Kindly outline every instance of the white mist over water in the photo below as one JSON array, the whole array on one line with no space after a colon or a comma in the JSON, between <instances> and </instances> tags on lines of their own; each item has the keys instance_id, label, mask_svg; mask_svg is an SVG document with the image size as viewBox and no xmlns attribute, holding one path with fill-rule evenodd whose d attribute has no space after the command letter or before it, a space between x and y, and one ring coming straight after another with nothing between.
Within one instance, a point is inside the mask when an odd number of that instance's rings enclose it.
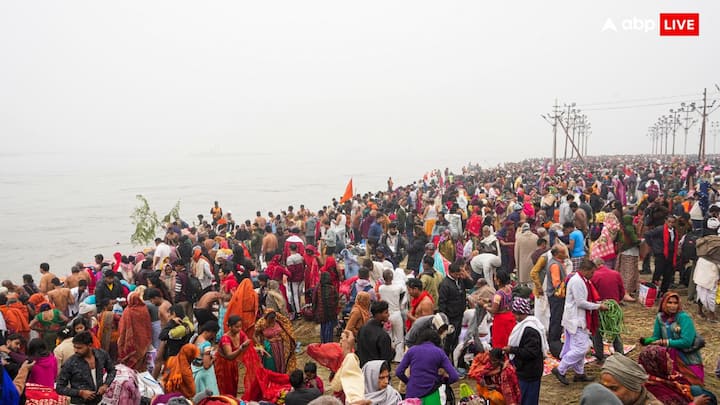
<instances>
[{"instance_id":1,"label":"white mist over water","mask_svg":"<svg viewBox=\"0 0 720 405\"><path fill-rule=\"evenodd\" d=\"M457 170L470 161L480 162L485 166L500 163L480 156L452 156L428 149L418 149L412 153L386 152L330 152L262 154L234 153L169 155L174 157L134 156L125 154L94 157L69 154L39 154L31 151L0 156L0 222L6 227L0 240L0 278L20 282L22 273L31 273L37 280L40 262L49 262L52 271L59 276L67 275L75 261L91 262L94 255L101 252L108 259L116 251L132 255L141 248L128 243L134 230L129 216L138 204L135 196L142 193L149 201L150 207L163 217L179 199L182 218L191 223L200 212L207 217L213 201L217 199L226 213L229 209L237 221L254 218L256 210L278 212L290 205L301 205L316 210L342 194L351 176L357 193L386 189L387 177L392 176L396 185L409 184L433 168Z\"/></svg>"}]
</instances>

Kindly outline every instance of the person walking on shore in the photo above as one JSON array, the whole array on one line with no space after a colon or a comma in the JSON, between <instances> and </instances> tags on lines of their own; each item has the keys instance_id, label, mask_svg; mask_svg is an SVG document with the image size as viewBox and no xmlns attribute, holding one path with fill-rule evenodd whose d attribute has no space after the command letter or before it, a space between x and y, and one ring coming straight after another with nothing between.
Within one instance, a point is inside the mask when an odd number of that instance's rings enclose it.
<instances>
[{"instance_id":1,"label":"person walking on shore","mask_svg":"<svg viewBox=\"0 0 720 405\"><path fill-rule=\"evenodd\" d=\"M599 299L598 293L590 281L595 271L595 264L588 260L584 260L577 271L570 277L568 282L562 324L565 329L565 341L560 356L561 360L560 365L552 369L552 373L563 385L569 385L566 375L567 371L571 369L576 373L572 382L589 382L593 379L586 376L584 370L585 356L590 346L590 338L596 331L599 326L599 321L597 313L592 311L600 310L604 311L608 309L604 303L596 303Z\"/></svg>"}]
</instances>

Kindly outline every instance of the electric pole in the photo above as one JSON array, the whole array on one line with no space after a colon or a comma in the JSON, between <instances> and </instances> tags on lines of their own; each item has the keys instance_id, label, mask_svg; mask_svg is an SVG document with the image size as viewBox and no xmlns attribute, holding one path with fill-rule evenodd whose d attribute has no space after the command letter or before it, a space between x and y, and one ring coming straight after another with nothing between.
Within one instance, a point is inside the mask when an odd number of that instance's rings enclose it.
<instances>
[{"instance_id":1,"label":"electric pole","mask_svg":"<svg viewBox=\"0 0 720 405\"><path fill-rule=\"evenodd\" d=\"M703 94L703 103L702 112L698 112L701 116L702 121L701 122L700 143L699 147L698 160L704 161L706 152L706 137L707 119L709 115L718 108L712 109L715 104L716 100L713 100L711 104L708 107L707 100L707 88L705 88ZM720 87L716 86L720 91ZM711 111L707 111L711 109Z\"/></svg>"},{"instance_id":2,"label":"electric pole","mask_svg":"<svg viewBox=\"0 0 720 405\"><path fill-rule=\"evenodd\" d=\"M679 118L680 110L669 109L671 114L669 117L670 122L670 126L672 130L672 156L675 156L675 143L677 126L679 123Z\"/></svg>"},{"instance_id":3,"label":"electric pole","mask_svg":"<svg viewBox=\"0 0 720 405\"><path fill-rule=\"evenodd\" d=\"M567 124L565 128L564 129L566 133L564 153L563 160L567 160L567 153L569 136L568 132L571 124L571 115L572 117L574 111L573 109L576 105L575 101L569 105L565 104L567 108L567 117L566 115Z\"/></svg>"},{"instance_id":4,"label":"electric pole","mask_svg":"<svg viewBox=\"0 0 720 405\"><path fill-rule=\"evenodd\" d=\"M557 128L559 120L563 117L564 112L560 111L556 98L553 108L552 115L545 116L544 114L540 116L553 126L553 152L552 154L553 158L553 166L556 167L557 155Z\"/></svg>"},{"instance_id":5,"label":"electric pole","mask_svg":"<svg viewBox=\"0 0 720 405\"><path fill-rule=\"evenodd\" d=\"M684 144L683 155L687 156L687 146L688 132L691 127L698 121L690 118L690 113L696 110L695 102L688 104L682 101L681 106L679 111L685 113L685 117L681 119L683 120L684 137Z\"/></svg>"},{"instance_id":6,"label":"electric pole","mask_svg":"<svg viewBox=\"0 0 720 405\"><path fill-rule=\"evenodd\" d=\"M710 131L713 137L713 154L717 154L717 138L718 134L720 131L720 123L719 121L715 121L710 123Z\"/></svg>"}]
</instances>

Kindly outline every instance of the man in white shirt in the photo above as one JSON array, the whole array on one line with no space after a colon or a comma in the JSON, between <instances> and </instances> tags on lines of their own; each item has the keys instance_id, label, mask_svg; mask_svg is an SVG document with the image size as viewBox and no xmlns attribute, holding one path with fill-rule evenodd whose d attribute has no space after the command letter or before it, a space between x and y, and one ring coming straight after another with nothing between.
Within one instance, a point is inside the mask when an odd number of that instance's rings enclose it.
<instances>
[{"instance_id":1,"label":"man in white shirt","mask_svg":"<svg viewBox=\"0 0 720 405\"><path fill-rule=\"evenodd\" d=\"M86 298L90 295L87 289L87 281L83 279L78 281L78 286L70 289L70 294L74 300L74 302L68 305L68 311L71 319L75 317L79 312L79 307L80 303L85 301Z\"/></svg>"},{"instance_id":2,"label":"man in white shirt","mask_svg":"<svg viewBox=\"0 0 720 405\"><path fill-rule=\"evenodd\" d=\"M346 228L347 218L343 211L339 210L336 214L335 218L332 222L332 227L335 232L337 239L342 245L346 245Z\"/></svg>"},{"instance_id":3,"label":"man in white shirt","mask_svg":"<svg viewBox=\"0 0 720 405\"><path fill-rule=\"evenodd\" d=\"M153 254L153 269L162 271L163 262L165 258L169 258L171 251L171 247L165 243L163 241L160 237L155 239L156 246L155 250Z\"/></svg>"},{"instance_id":4,"label":"man in white shirt","mask_svg":"<svg viewBox=\"0 0 720 405\"><path fill-rule=\"evenodd\" d=\"M401 310L403 302L406 304L407 302L406 298L407 294L405 287L402 283L393 284L394 274L393 270L385 270L383 273L383 279L384 283L378 289L379 299L388 303L389 316L389 320L392 326L390 335L393 346L395 350L394 362L401 362L404 352L404 330Z\"/></svg>"},{"instance_id":5,"label":"man in white shirt","mask_svg":"<svg viewBox=\"0 0 720 405\"><path fill-rule=\"evenodd\" d=\"M566 293L562 324L564 328L565 340L562 351L560 355L561 359L560 365L552 369L552 373L563 385L570 385L565 375L567 371L571 369L576 373L572 382L588 382L593 380L584 374L585 355L589 350L591 343L590 337L595 333L595 328L599 325L587 325L587 311L607 310L605 304L593 302L599 299L590 281L595 271L595 266L593 262L587 259L582 261L575 274L571 276L566 286Z\"/></svg>"}]
</instances>

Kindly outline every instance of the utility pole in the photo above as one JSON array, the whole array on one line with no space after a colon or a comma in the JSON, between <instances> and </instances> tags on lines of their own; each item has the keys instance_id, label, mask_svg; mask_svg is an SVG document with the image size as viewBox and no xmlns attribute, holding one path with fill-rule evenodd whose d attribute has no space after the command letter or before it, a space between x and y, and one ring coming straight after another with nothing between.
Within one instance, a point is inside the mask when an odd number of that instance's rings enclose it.
<instances>
[{"instance_id":1,"label":"utility pole","mask_svg":"<svg viewBox=\"0 0 720 405\"><path fill-rule=\"evenodd\" d=\"M656 126L652 126L648 128L648 132L647 135L650 139L651 141L651 155L655 155L656 149Z\"/></svg>"},{"instance_id":2,"label":"utility pole","mask_svg":"<svg viewBox=\"0 0 720 405\"><path fill-rule=\"evenodd\" d=\"M564 129L566 133L565 144L563 160L567 160L568 138L569 138L568 131L569 128L571 124L571 114L573 110L572 110L576 105L575 101L569 105L565 105L567 108L567 125Z\"/></svg>"},{"instance_id":3,"label":"utility pole","mask_svg":"<svg viewBox=\"0 0 720 405\"><path fill-rule=\"evenodd\" d=\"M544 114L540 116L553 126L553 152L552 154L553 158L553 166L556 167L557 161L557 128L559 120L563 117L564 112L560 111L557 101L555 98L555 103L553 107L552 115L545 116Z\"/></svg>"},{"instance_id":4,"label":"utility pole","mask_svg":"<svg viewBox=\"0 0 720 405\"><path fill-rule=\"evenodd\" d=\"M699 147L698 160L704 161L706 152L706 137L707 119L709 115L717 109L717 106L714 110L713 107L715 104L716 100L713 100L711 104L708 107L707 100L707 88L705 88L703 94L703 103L702 112L700 113L702 121L701 122L700 143ZM720 91L720 87L716 86ZM709 109L712 109L712 110L708 112Z\"/></svg>"},{"instance_id":5,"label":"utility pole","mask_svg":"<svg viewBox=\"0 0 720 405\"><path fill-rule=\"evenodd\" d=\"M578 121L579 115L579 110L574 109L573 112L572 123L570 127L569 128L571 132L570 138L571 142L575 143L576 139L575 138ZM570 149L570 159L572 160L574 157L574 149ZM577 143L578 145L579 143L579 139Z\"/></svg>"},{"instance_id":6,"label":"utility pole","mask_svg":"<svg viewBox=\"0 0 720 405\"><path fill-rule=\"evenodd\" d=\"M566 141L569 141L572 147L577 154L582 163L585 163L584 159L582 155L574 141L571 137L569 131L569 126L563 125L564 123L561 121L558 122L565 133L566 139ZM570 124L570 120L568 118L568 124Z\"/></svg>"},{"instance_id":7,"label":"utility pole","mask_svg":"<svg viewBox=\"0 0 720 405\"><path fill-rule=\"evenodd\" d=\"M678 110L670 109L670 123L672 130L672 156L675 156L675 143L677 126L679 123L679 118L680 110Z\"/></svg>"},{"instance_id":8,"label":"utility pole","mask_svg":"<svg viewBox=\"0 0 720 405\"><path fill-rule=\"evenodd\" d=\"M583 156L587 156L588 152L588 140L592 132L590 123L588 123L585 128L585 139L583 151Z\"/></svg>"},{"instance_id":9,"label":"utility pole","mask_svg":"<svg viewBox=\"0 0 720 405\"><path fill-rule=\"evenodd\" d=\"M720 123L719 121L715 121L710 123L710 131L713 137L713 154L717 154L717 138L718 134L720 131Z\"/></svg>"},{"instance_id":10,"label":"utility pole","mask_svg":"<svg viewBox=\"0 0 720 405\"><path fill-rule=\"evenodd\" d=\"M660 142L660 148L659 154L663 155L667 155L667 145L668 147L667 138L667 116L661 116L658 121L659 136ZM665 147L663 149L663 142ZM664 142L663 141L664 137Z\"/></svg>"},{"instance_id":11,"label":"utility pole","mask_svg":"<svg viewBox=\"0 0 720 405\"><path fill-rule=\"evenodd\" d=\"M698 121L690 118L690 113L696 110L695 102L688 104L682 101L681 106L679 111L685 113L685 117L681 119L683 120L684 137L684 144L683 155L687 157L687 146L688 132L691 127Z\"/></svg>"}]
</instances>

